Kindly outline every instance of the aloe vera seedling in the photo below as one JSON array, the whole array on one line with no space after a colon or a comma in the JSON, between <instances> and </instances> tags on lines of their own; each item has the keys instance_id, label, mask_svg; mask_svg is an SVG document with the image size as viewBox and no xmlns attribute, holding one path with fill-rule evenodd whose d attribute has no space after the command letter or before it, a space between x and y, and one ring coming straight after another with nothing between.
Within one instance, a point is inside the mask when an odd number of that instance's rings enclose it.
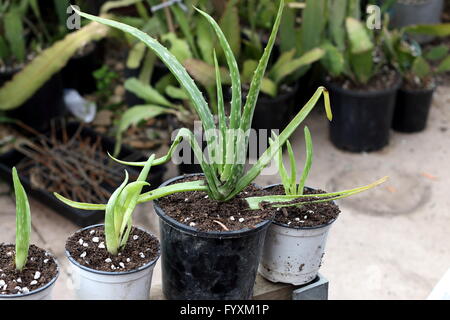
<instances>
[{"instance_id":1,"label":"aloe vera seedling","mask_svg":"<svg viewBox=\"0 0 450 320\"><path fill-rule=\"evenodd\" d=\"M202 123L207 143L207 159L203 154L192 132L185 128L180 130L167 155L153 161L153 165L159 165L168 162L171 158L177 146L185 139L189 142L201 166L205 177L205 181L195 181L170 185L144 194L139 197L138 202L144 202L154 200L173 193L189 191L206 191L213 200L220 201L229 201L251 184L254 180L271 161L276 154L278 149L282 146L312 110L322 95L324 96L327 115L330 121L332 117L328 91L321 86L309 101L279 136L274 141L251 169L244 172L245 157L247 153L252 119L261 84L276 37L281 19L284 4L281 0L280 8L268 44L256 70L245 104L242 110L241 87L238 66L229 44L219 26L208 14L198 10L207 20L215 31L226 56L232 82L231 116L226 117L221 82L221 77L216 56L215 60L219 113L218 112L219 126L215 125L214 117L200 91L180 62L163 46L154 39L139 30L124 24L82 13L78 14L90 19L124 31L136 37L142 41L163 61L178 80L188 96ZM64 202L75 207L88 210L93 209L105 208L105 205L96 205L76 203L64 198L58 197ZM134 166L146 166L145 162L125 162L116 160L122 164Z\"/></svg>"},{"instance_id":2,"label":"aloe vera seedling","mask_svg":"<svg viewBox=\"0 0 450 320\"><path fill-rule=\"evenodd\" d=\"M289 175L283 163L282 152L281 147L278 151L277 164L279 174L285 191L285 195L254 197L245 198L249 205L250 209L255 210L260 209L262 204L269 204L274 207L283 207L300 206L302 202L315 203L328 202L344 198L369 190L385 182L389 178L385 177L369 185L357 188L332 193L328 193L309 195L304 195L304 189L306 181L309 175L312 164L313 156L313 147L311 135L307 126L304 130L306 149L306 158L304 168L298 184L297 181L297 170L295 157L291 146L289 142L286 143L290 162L290 173Z\"/></svg>"},{"instance_id":3,"label":"aloe vera seedling","mask_svg":"<svg viewBox=\"0 0 450 320\"><path fill-rule=\"evenodd\" d=\"M14 167L12 170L13 181L15 193L16 201L16 233L15 256L15 266L18 271L22 271L25 266L27 262L28 255L30 243L31 225L31 219L30 208L27 196L25 190L20 181L16 168Z\"/></svg>"},{"instance_id":4,"label":"aloe vera seedling","mask_svg":"<svg viewBox=\"0 0 450 320\"><path fill-rule=\"evenodd\" d=\"M72 207L88 210L105 210L105 218L104 229L107 249L110 254L117 255L120 251L127 244L132 227L132 216L136 206L140 202L139 200L143 187L150 185L146 180L155 159L153 154L147 161L136 181L129 183L129 176L127 171L125 171L125 178L122 184L114 191L106 205L82 204L68 200L55 192L55 196L59 199Z\"/></svg>"}]
</instances>

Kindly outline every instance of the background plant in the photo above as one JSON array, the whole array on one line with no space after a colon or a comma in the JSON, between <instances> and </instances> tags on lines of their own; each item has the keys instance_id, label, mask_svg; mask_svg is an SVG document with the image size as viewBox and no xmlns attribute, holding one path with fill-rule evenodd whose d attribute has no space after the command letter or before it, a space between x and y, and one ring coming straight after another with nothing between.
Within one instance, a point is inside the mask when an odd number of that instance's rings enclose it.
<instances>
[{"instance_id":1,"label":"background plant","mask_svg":"<svg viewBox=\"0 0 450 320\"><path fill-rule=\"evenodd\" d=\"M15 263L17 271L22 271L25 266L27 262L30 243L31 225L31 219L30 208L27 196L23 186L20 181L16 168L14 167L12 170L13 181L16 199L16 233L15 256Z\"/></svg>"}]
</instances>

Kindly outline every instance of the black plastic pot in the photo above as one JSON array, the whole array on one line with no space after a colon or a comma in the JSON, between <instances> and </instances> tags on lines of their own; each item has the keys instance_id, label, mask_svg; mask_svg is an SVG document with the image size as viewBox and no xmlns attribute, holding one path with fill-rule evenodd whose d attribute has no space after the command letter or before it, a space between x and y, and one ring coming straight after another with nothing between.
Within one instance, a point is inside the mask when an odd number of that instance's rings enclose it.
<instances>
[{"instance_id":1,"label":"black plastic pot","mask_svg":"<svg viewBox=\"0 0 450 320\"><path fill-rule=\"evenodd\" d=\"M93 74L94 72L102 67L104 56L104 42L96 42L88 45L85 52L79 55L72 57L62 71L63 83L65 89L75 89L82 95L93 93L97 90L97 85L96 80Z\"/></svg>"},{"instance_id":2,"label":"black plastic pot","mask_svg":"<svg viewBox=\"0 0 450 320\"><path fill-rule=\"evenodd\" d=\"M39 131L44 131L48 129L51 119L63 116L65 112L65 105L63 99L63 87L60 73L57 73L49 80L30 98L22 105L12 110L6 112L7 116L21 121L33 128ZM2 86L14 76L19 70L7 73L0 73L0 87Z\"/></svg>"},{"instance_id":3,"label":"black plastic pot","mask_svg":"<svg viewBox=\"0 0 450 320\"><path fill-rule=\"evenodd\" d=\"M267 230L270 225L271 219L260 224L253 229L246 229L230 232L202 232L183 224L168 216L155 200L154 207L156 212L160 218L160 231L162 254L162 280L163 292L166 298L172 300L244 300L252 298L254 284ZM185 177L177 177L166 182L161 186L165 186Z\"/></svg>"},{"instance_id":4,"label":"black plastic pot","mask_svg":"<svg viewBox=\"0 0 450 320\"><path fill-rule=\"evenodd\" d=\"M397 84L386 90L369 92L363 91L357 91L344 89L330 82L326 86L330 92L333 115L333 120L330 124L330 139L337 148L348 151L355 152L367 152L379 150L386 146L389 142L390 132L394 111L397 91L401 84L400 78Z\"/></svg>"},{"instance_id":5,"label":"black plastic pot","mask_svg":"<svg viewBox=\"0 0 450 320\"><path fill-rule=\"evenodd\" d=\"M21 175L19 176L28 194L39 201L43 204L51 208L59 214L67 218L79 226L83 227L95 224L101 221L104 217L104 211L87 211L71 208L55 198L51 193L44 190L33 188L31 182L27 176ZM17 150L12 150L0 156L0 178L12 185L11 171L13 167L20 163L26 156ZM152 168L148 181L151 185L153 189L162 183L164 174L167 169L163 166L157 166ZM145 161L146 159L142 154L124 146L121 150L119 157L121 159L128 159L132 161ZM111 152L114 150L115 140L100 135L102 149ZM92 141L96 141L99 134L89 128L83 128L80 134L82 138L90 137ZM79 123L69 123L67 126L67 132L70 138L76 132L79 127ZM140 173L131 168L126 168L129 172L131 177L136 176ZM112 193L114 190L109 186L104 186ZM61 137L61 131L56 131L57 137ZM122 172L119 165L118 170ZM109 161L107 158L105 161Z\"/></svg>"},{"instance_id":6,"label":"black plastic pot","mask_svg":"<svg viewBox=\"0 0 450 320\"><path fill-rule=\"evenodd\" d=\"M409 90L401 88L398 92L392 128L397 131L407 133L411 133L423 131L426 127L435 88L426 90Z\"/></svg>"}]
</instances>

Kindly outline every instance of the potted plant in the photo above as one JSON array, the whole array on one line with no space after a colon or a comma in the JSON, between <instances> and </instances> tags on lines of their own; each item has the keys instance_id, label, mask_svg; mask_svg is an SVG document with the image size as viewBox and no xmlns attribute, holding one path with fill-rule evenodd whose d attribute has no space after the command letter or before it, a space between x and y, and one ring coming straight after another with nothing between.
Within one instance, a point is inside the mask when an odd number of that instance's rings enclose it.
<instances>
[{"instance_id":1,"label":"potted plant","mask_svg":"<svg viewBox=\"0 0 450 320\"><path fill-rule=\"evenodd\" d=\"M393 129L400 132L411 133L423 131L426 126L434 92L436 87L436 75L450 71L450 64L449 49L447 45L442 45L431 47L424 51L419 44L412 40L405 34L408 29L403 29L390 31L386 28L384 28L385 45L391 62L403 77L403 85L398 91L396 104L392 126ZM415 31L426 29L429 34L442 35L448 34L450 29L448 24L429 26L425 25L413 27Z\"/></svg>"},{"instance_id":2,"label":"potted plant","mask_svg":"<svg viewBox=\"0 0 450 320\"><path fill-rule=\"evenodd\" d=\"M313 153L312 140L309 130L305 126L306 158L305 165L300 179L297 184L297 171L294 153L288 141L287 148L290 160L291 171L289 175L283 163L281 147L278 153L277 162L278 170L283 184L269 186L265 188L272 195L260 197L252 197L246 199L251 209L256 210L262 207L272 206L277 208L277 213L273 222L270 226L264 244L264 248L258 272L265 278L273 282L289 283L295 285L304 285L314 280L317 276L324 254L328 232L340 213L340 209L333 200L344 198L368 190L384 182L386 177L367 186L333 193L327 193L321 190L305 187L305 183L308 177L312 163Z\"/></svg>"},{"instance_id":3,"label":"potted plant","mask_svg":"<svg viewBox=\"0 0 450 320\"><path fill-rule=\"evenodd\" d=\"M30 246L31 220L30 209L27 196L18 176L16 168L13 168L12 172L16 199L16 241L15 245L0 243L0 300L50 300L54 285L59 275L59 267L56 259L48 252L34 245Z\"/></svg>"},{"instance_id":4,"label":"potted plant","mask_svg":"<svg viewBox=\"0 0 450 320\"><path fill-rule=\"evenodd\" d=\"M232 79L232 93L231 112L228 118L225 113L220 71L215 57L218 104L218 116L219 126L215 125L214 118L200 91L179 61L161 44L146 34L130 26L113 21L81 13L85 17L128 32L142 41L164 62L181 84L202 122L207 143L207 154L204 156L192 132L187 129L181 129L167 155L154 161L155 166L169 161L175 149L183 139L188 140L202 168L203 175L199 177L178 177L151 192L141 195L140 201L162 200L155 203L155 209L160 218L162 250L163 291L168 299L247 299L251 297L265 235L274 213L270 211L252 212L241 207L245 196L265 194L264 190L250 185L276 154L276 150L270 146L252 168L245 172L244 168L252 117L263 78L280 23L284 4L282 0L276 21L265 51L255 72L245 105L242 110L240 74L237 64L229 44L219 26L209 15L200 11L213 28L225 53ZM327 114L331 119L331 113L327 90L320 87L311 99L274 142L282 145L311 111L323 93ZM145 164L118 161L128 165L141 166Z\"/></svg>"},{"instance_id":5,"label":"potted plant","mask_svg":"<svg viewBox=\"0 0 450 320\"><path fill-rule=\"evenodd\" d=\"M66 254L72 266L72 277L77 297L83 300L145 300L149 298L153 270L160 255L160 247L158 239L146 231L132 226L132 215L144 186L149 186L146 180L155 157L151 156L146 163L136 182L128 183L128 172L122 185L114 192L106 205L94 205L80 204L69 200L55 193L58 199L73 207L85 210L105 210L105 225L96 225L79 230L66 241Z\"/></svg>"},{"instance_id":6,"label":"potted plant","mask_svg":"<svg viewBox=\"0 0 450 320\"><path fill-rule=\"evenodd\" d=\"M334 120L330 125L330 138L334 145L340 149L355 152L366 152L379 150L388 144L397 91L401 84L401 78L394 69L390 67L381 47L381 39L375 32L369 31L360 20L359 13L354 13L350 6L339 11L335 10L328 20L330 27L329 38L322 46L327 52L322 61L328 75L326 79L334 105Z\"/></svg>"}]
</instances>

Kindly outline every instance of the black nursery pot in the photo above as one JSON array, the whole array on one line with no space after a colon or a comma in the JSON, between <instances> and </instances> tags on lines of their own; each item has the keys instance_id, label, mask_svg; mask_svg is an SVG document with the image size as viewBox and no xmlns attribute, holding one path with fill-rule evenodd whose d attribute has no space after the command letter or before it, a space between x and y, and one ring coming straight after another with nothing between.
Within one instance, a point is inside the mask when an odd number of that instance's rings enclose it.
<instances>
[{"instance_id":1,"label":"black nursery pot","mask_svg":"<svg viewBox=\"0 0 450 320\"><path fill-rule=\"evenodd\" d=\"M156 212L160 218L160 227L162 270L162 280L163 292L166 298L172 300L246 300L252 298L254 284L266 234L272 220L263 221L255 228L229 232L204 232L180 223L166 214L155 200L154 205ZM185 177L177 177L166 182L161 186L166 186Z\"/></svg>"},{"instance_id":2,"label":"black nursery pot","mask_svg":"<svg viewBox=\"0 0 450 320\"><path fill-rule=\"evenodd\" d=\"M396 131L407 133L413 133L423 131L426 127L435 88L424 90L409 90L403 88L398 91L392 127Z\"/></svg>"},{"instance_id":3,"label":"black nursery pot","mask_svg":"<svg viewBox=\"0 0 450 320\"><path fill-rule=\"evenodd\" d=\"M63 82L64 88L76 89L81 95L90 94L97 90L97 83L93 74L96 70L100 69L103 63L105 50L104 47L104 42L99 41L88 45L86 51L71 58L64 69L62 71Z\"/></svg>"},{"instance_id":4,"label":"black nursery pot","mask_svg":"<svg viewBox=\"0 0 450 320\"><path fill-rule=\"evenodd\" d=\"M63 90L62 81L60 73L57 73L50 79L30 98L22 105L12 110L6 112L7 116L21 121L31 127L41 132L48 129L51 119L63 116L65 112L65 105L63 99ZM0 73L0 88L8 81L20 70L15 70L14 72Z\"/></svg>"},{"instance_id":5,"label":"black nursery pot","mask_svg":"<svg viewBox=\"0 0 450 320\"><path fill-rule=\"evenodd\" d=\"M379 150L386 146L389 142L390 132L394 111L397 91L401 84L401 78L397 83L389 89L371 92L350 90L344 89L330 82L326 85L330 92L333 114L333 120L330 124L330 139L335 146L340 149L353 152L367 152Z\"/></svg>"}]
</instances>

